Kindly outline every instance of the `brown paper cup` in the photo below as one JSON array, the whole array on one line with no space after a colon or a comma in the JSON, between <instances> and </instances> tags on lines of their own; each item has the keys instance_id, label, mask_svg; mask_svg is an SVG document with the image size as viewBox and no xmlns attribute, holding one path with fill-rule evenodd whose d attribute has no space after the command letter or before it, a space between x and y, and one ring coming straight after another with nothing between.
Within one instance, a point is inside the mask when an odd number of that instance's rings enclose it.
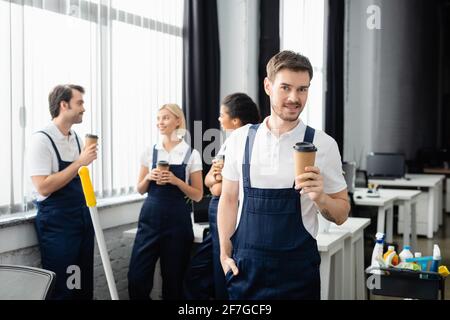
<instances>
[{"instance_id":1,"label":"brown paper cup","mask_svg":"<svg viewBox=\"0 0 450 320\"><path fill-rule=\"evenodd\" d=\"M294 146L294 153L295 173L295 177L305 173L305 167L314 166L317 149L313 144L302 142L304 143L299 143Z\"/></svg>"},{"instance_id":2,"label":"brown paper cup","mask_svg":"<svg viewBox=\"0 0 450 320\"><path fill-rule=\"evenodd\" d=\"M224 156L216 156L218 157L214 158L213 163L216 164L222 164L222 168L223 167L224 161ZM214 176L215 180L218 181L222 181L222 176L221 174L217 174L215 175Z\"/></svg>"},{"instance_id":3,"label":"brown paper cup","mask_svg":"<svg viewBox=\"0 0 450 320\"><path fill-rule=\"evenodd\" d=\"M85 137L85 148L86 148L93 144L97 144L98 142L98 136L90 134L87 134Z\"/></svg>"},{"instance_id":4,"label":"brown paper cup","mask_svg":"<svg viewBox=\"0 0 450 320\"><path fill-rule=\"evenodd\" d=\"M159 169L161 171L169 171L169 163L165 161L159 161L157 164L157 169ZM156 184L161 185L166 185L166 183L162 182L159 179L156 183Z\"/></svg>"}]
</instances>

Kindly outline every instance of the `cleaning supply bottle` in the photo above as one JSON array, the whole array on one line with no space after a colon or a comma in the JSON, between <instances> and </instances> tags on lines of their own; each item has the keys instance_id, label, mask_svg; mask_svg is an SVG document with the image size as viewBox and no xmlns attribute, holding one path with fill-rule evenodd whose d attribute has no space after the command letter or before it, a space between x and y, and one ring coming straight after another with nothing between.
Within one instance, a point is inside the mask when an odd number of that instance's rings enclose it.
<instances>
[{"instance_id":1,"label":"cleaning supply bottle","mask_svg":"<svg viewBox=\"0 0 450 320\"><path fill-rule=\"evenodd\" d=\"M441 265L440 267L439 265L438 272L441 276L445 278L446 277L447 277L450 273L447 267L443 265Z\"/></svg>"},{"instance_id":2,"label":"cleaning supply bottle","mask_svg":"<svg viewBox=\"0 0 450 320\"><path fill-rule=\"evenodd\" d=\"M399 258L397 254L396 255L395 247L393 246L388 246L388 251L384 254L383 258L385 262L388 266L394 266L398 265L399 261Z\"/></svg>"},{"instance_id":3,"label":"cleaning supply bottle","mask_svg":"<svg viewBox=\"0 0 450 320\"><path fill-rule=\"evenodd\" d=\"M399 258L401 262L406 262L406 259L411 258L415 257L414 256L410 250L410 246L404 246L403 250L400 252L399 257Z\"/></svg>"},{"instance_id":4,"label":"cleaning supply bottle","mask_svg":"<svg viewBox=\"0 0 450 320\"><path fill-rule=\"evenodd\" d=\"M439 265L441 260L441 254L439 246L436 244L434 244L433 251L433 258L430 269L430 272L438 272Z\"/></svg>"},{"instance_id":5,"label":"cleaning supply bottle","mask_svg":"<svg viewBox=\"0 0 450 320\"><path fill-rule=\"evenodd\" d=\"M373 250L371 262L371 266L374 267L380 267L380 265L378 261L378 259L383 259L383 255L384 237L384 233L378 232L376 235L376 242Z\"/></svg>"},{"instance_id":6,"label":"cleaning supply bottle","mask_svg":"<svg viewBox=\"0 0 450 320\"><path fill-rule=\"evenodd\" d=\"M415 252L414 254L414 258L420 258L422 257L422 253L420 252ZM416 262L413 262L420 266L420 270L426 271L426 264L425 266L425 270L423 270L423 264L420 264Z\"/></svg>"}]
</instances>

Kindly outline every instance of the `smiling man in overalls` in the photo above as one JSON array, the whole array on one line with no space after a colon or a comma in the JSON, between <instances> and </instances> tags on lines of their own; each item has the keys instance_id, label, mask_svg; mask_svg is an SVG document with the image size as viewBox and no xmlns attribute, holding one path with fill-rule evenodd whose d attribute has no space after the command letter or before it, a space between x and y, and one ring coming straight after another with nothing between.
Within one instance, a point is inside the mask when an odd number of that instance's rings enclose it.
<instances>
[{"instance_id":1,"label":"smiling man in overalls","mask_svg":"<svg viewBox=\"0 0 450 320\"><path fill-rule=\"evenodd\" d=\"M57 85L49 95L49 107L52 120L44 129L34 134L28 156L29 171L35 190L37 208L38 208L35 224L40 247L42 268L56 272L56 283L52 298L57 300L80 299L87 300L93 298L93 267L94 233L89 211L87 207L78 174L78 168L91 164L97 157L96 143L84 149L83 142L71 127L75 124L81 123L85 111L83 98L84 90L80 85Z\"/></svg>"},{"instance_id":2,"label":"smiling man in overalls","mask_svg":"<svg viewBox=\"0 0 450 320\"><path fill-rule=\"evenodd\" d=\"M226 278L230 299L320 299L320 257L315 239L318 229L318 211L328 220L339 225L346 221L350 207L337 144L334 139L323 132L305 125L299 117L305 106L313 73L312 66L306 57L290 51L283 51L274 56L267 65L267 77L264 82L265 91L270 97L271 115L259 125L248 125L236 130L230 137L227 146L225 165L222 172L223 183L218 212L218 224L221 252L221 262ZM295 177L293 146L302 141L313 143L318 149L314 167L306 167L306 173Z\"/></svg>"}]
</instances>

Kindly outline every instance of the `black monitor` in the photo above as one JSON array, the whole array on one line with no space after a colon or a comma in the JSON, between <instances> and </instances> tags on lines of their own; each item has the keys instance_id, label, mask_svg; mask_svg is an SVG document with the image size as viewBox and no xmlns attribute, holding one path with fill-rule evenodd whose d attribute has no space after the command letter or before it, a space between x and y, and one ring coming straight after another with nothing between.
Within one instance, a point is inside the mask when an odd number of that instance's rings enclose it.
<instances>
[{"instance_id":1,"label":"black monitor","mask_svg":"<svg viewBox=\"0 0 450 320\"><path fill-rule=\"evenodd\" d=\"M405 173L405 157L403 154L395 153L371 153L367 155L367 174L369 178L400 178L404 177Z\"/></svg>"}]
</instances>

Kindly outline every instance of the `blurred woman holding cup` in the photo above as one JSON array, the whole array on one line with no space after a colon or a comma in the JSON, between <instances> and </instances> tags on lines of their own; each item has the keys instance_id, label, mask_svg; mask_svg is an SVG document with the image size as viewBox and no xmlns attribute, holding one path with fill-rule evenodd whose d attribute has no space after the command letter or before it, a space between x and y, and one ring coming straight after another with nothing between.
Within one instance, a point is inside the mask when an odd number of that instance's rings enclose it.
<instances>
[{"instance_id":1,"label":"blurred woman holding cup","mask_svg":"<svg viewBox=\"0 0 450 320\"><path fill-rule=\"evenodd\" d=\"M212 195L209 207L209 220L210 232L199 247L192 260L186 275L184 292L187 299L197 299L206 300L212 298L223 300L228 298L225 282L225 278L221 267L219 254L220 252L219 241L217 229L217 208L221 192L222 186L221 172L226 160L226 140L213 160L211 168L205 178L205 184L209 189ZM228 134L239 128L248 124L260 123L260 114L256 105L250 97L243 93L235 93L225 97L221 104L220 111L220 115L218 119L223 130Z\"/></svg>"},{"instance_id":2,"label":"blurred woman holding cup","mask_svg":"<svg viewBox=\"0 0 450 320\"><path fill-rule=\"evenodd\" d=\"M189 261L191 248L193 241L193 233L191 217L192 208L186 197L197 202L203 198L202 163L199 152L188 145L182 138L185 131L185 117L180 107L175 104L165 104L159 110L157 117L157 124L162 140L144 152L141 158L141 166L137 189L140 194L148 193L140 213L137 232L130 263L128 277L130 299L149 299L153 284L154 271L157 260L160 259L163 300L177 300L182 298L182 288L183 276Z\"/></svg>"}]
</instances>

